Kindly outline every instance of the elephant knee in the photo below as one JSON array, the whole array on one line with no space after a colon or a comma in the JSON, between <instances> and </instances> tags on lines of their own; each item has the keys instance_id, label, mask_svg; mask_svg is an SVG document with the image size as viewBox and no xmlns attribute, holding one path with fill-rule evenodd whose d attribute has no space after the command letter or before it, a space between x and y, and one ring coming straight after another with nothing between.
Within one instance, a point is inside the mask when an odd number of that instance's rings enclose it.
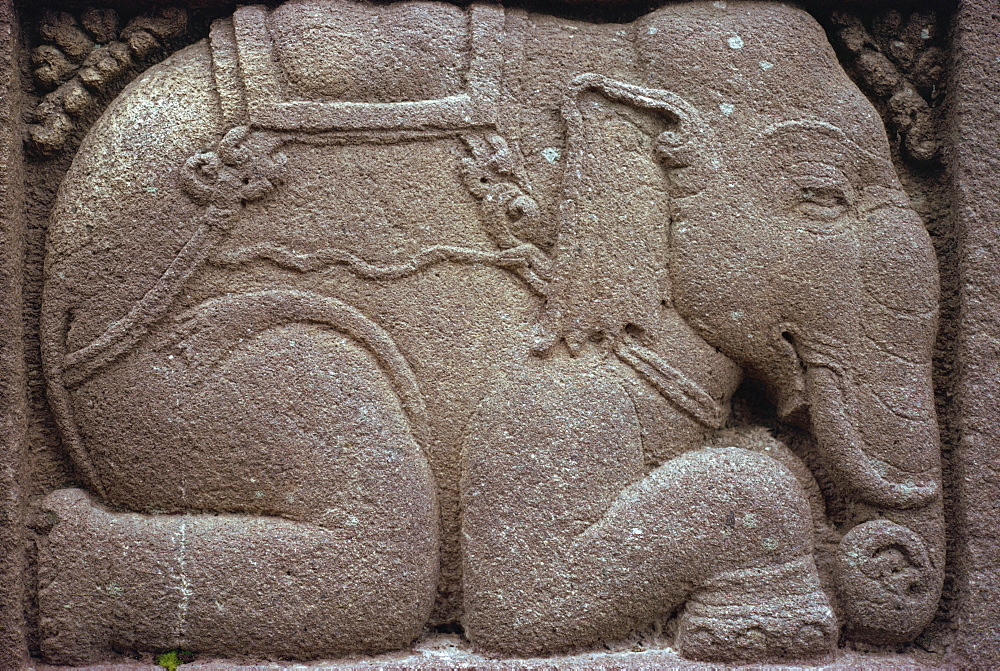
<instances>
[{"instance_id":1,"label":"elephant knee","mask_svg":"<svg viewBox=\"0 0 1000 671\"><path fill-rule=\"evenodd\" d=\"M666 464L673 471L669 491L682 498L690 516L686 523L695 542L705 547L708 560L703 565L704 569L729 570L735 567L785 561L812 553L812 523L807 497L793 474L779 462L766 456L740 448L728 447L698 450Z\"/></svg>"}]
</instances>

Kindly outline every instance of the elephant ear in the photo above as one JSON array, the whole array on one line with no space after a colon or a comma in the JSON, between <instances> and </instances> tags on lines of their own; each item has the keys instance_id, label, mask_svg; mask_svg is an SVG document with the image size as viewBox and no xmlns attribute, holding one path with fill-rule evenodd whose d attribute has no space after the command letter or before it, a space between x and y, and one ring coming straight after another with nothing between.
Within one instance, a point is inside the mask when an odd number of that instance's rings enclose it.
<instances>
[{"instance_id":1,"label":"elephant ear","mask_svg":"<svg viewBox=\"0 0 1000 671\"><path fill-rule=\"evenodd\" d=\"M544 352L564 340L572 352L587 340L617 340L628 325L651 331L670 295L667 258L669 244L671 198L694 195L708 186L722 168L707 125L695 107L672 92L635 86L590 73L574 78L561 112L567 128L567 157L553 270L534 349Z\"/></svg>"}]
</instances>

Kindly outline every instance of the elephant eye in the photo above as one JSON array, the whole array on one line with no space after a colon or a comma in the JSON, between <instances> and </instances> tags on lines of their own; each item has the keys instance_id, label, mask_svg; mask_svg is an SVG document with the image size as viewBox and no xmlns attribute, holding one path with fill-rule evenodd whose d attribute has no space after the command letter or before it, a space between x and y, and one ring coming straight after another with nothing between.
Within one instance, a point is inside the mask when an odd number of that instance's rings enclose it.
<instances>
[{"instance_id":1,"label":"elephant eye","mask_svg":"<svg viewBox=\"0 0 1000 671\"><path fill-rule=\"evenodd\" d=\"M796 209L809 218L820 221L832 221L838 219L848 211L851 206L848 190L842 185L828 178L819 178L810 176L797 178L795 182L798 189Z\"/></svg>"}]
</instances>

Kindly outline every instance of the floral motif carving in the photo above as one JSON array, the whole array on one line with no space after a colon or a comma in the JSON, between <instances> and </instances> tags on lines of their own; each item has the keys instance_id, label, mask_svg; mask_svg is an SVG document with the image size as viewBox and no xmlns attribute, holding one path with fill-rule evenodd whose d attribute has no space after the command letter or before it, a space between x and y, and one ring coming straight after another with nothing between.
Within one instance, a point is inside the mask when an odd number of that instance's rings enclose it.
<instances>
[{"instance_id":1,"label":"floral motif carving","mask_svg":"<svg viewBox=\"0 0 1000 671\"><path fill-rule=\"evenodd\" d=\"M890 10L873 17L870 30L856 14L839 11L832 14L833 32L839 44L849 55L849 65L864 88L875 100L889 131L899 138L904 156L917 163L930 163L939 157L941 143L937 135L934 110L944 94L945 53L938 43L939 22L934 12L914 12L905 17L899 11Z\"/></svg>"},{"instance_id":2,"label":"floral motif carving","mask_svg":"<svg viewBox=\"0 0 1000 671\"><path fill-rule=\"evenodd\" d=\"M130 72L148 65L168 53L171 42L184 35L188 27L188 11L179 7L167 7L131 18L119 31L120 18L113 9L92 7L85 10L77 17L67 12L47 11L37 30L44 43L33 50L31 57L35 79L40 87L53 90L44 97L34 113L34 122L28 127L28 144L36 153L49 154L62 149L75 128L78 119L96 104L98 99L108 92Z\"/></svg>"}]
</instances>

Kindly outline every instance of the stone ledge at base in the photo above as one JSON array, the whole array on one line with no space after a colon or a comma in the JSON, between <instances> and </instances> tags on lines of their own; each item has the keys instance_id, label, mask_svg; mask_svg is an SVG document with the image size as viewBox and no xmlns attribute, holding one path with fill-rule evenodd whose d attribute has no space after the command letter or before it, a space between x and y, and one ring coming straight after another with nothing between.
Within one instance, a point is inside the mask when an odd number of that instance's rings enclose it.
<instances>
[{"instance_id":1,"label":"stone ledge at base","mask_svg":"<svg viewBox=\"0 0 1000 671\"><path fill-rule=\"evenodd\" d=\"M724 668L716 664L702 664L683 659L669 647L650 647L622 644L620 649L560 656L518 659L495 659L474 652L466 641L455 635L432 635L418 640L411 649L369 657L350 657L334 660L318 660L310 662L261 662L196 659L178 667L178 671L282 671L322 669L378 669L382 671L426 670L455 671L581 671L586 670L649 671L664 669L704 670ZM847 671L853 669L962 669L960 665L945 663L939 656L898 655L841 651L834 659L819 665L801 665L793 664L740 666L749 669L813 669L825 671ZM86 667L89 671L156 671L165 668L154 663L150 655L140 660L129 660ZM74 667L39 665L30 667L30 671L52 671Z\"/></svg>"}]
</instances>

